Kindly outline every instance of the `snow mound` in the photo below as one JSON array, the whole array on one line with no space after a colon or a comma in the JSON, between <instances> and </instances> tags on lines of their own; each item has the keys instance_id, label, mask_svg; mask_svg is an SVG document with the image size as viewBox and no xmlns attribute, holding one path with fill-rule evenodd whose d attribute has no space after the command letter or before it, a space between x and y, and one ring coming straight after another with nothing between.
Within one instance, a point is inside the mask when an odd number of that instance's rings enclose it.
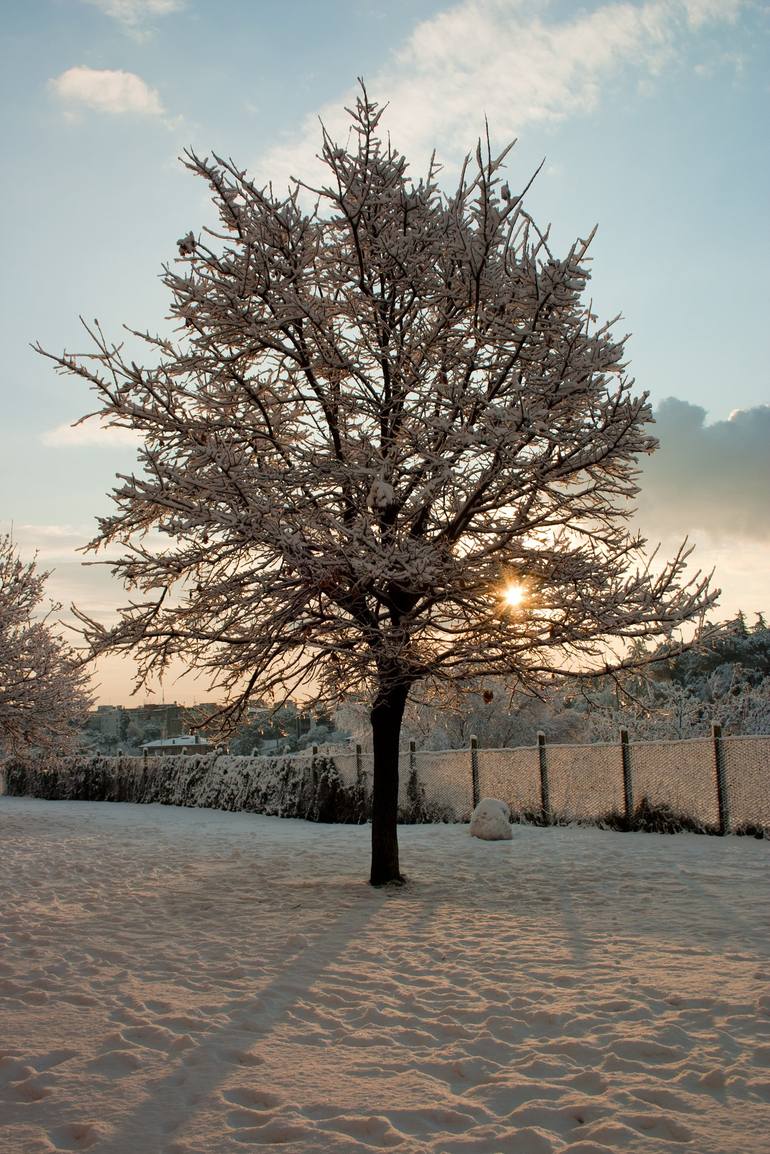
<instances>
[{"instance_id":1,"label":"snow mound","mask_svg":"<svg viewBox=\"0 0 770 1154\"><path fill-rule=\"evenodd\" d=\"M489 798L483 798L472 812L470 824L470 835L485 840L508 840L512 838L509 806L501 800Z\"/></svg>"}]
</instances>

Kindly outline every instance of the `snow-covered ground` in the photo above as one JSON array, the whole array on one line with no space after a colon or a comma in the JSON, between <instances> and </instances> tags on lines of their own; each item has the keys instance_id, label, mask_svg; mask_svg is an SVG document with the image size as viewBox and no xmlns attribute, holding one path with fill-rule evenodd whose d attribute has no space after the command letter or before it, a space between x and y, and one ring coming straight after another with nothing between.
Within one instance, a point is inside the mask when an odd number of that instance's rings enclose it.
<instances>
[{"instance_id":1,"label":"snow-covered ground","mask_svg":"<svg viewBox=\"0 0 770 1154\"><path fill-rule=\"evenodd\" d=\"M592 829L515 827L512 842L476 842L464 826L407 827L401 831L402 865L414 880L401 890L374 891L367 884L368 828L319 825L241 813L1 797L0 824L3 868L0 891L0 1146L5 1154L36 1154L87 1149L114 1154L220 1154L276 1144L300 1152L428 1151L437 1154L597 1154L614 1151L744 1154L770 1149L770 984L768 844L748 839L616 834Z\"/></svg>"}]
</instances>

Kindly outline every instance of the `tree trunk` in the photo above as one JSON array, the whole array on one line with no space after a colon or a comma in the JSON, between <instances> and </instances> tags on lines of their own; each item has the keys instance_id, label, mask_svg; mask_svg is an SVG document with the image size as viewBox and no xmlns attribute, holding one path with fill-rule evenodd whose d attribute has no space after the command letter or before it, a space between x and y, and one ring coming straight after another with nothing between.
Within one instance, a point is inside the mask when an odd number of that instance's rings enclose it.
<instances>
[{"instance_id":1,"label":"tree trunk","mask_svg":"<svg viewBox=\"0 0 770 1154\"><path fill-rule=\"evenodd\" d=\"M371 712L373 744L372 852L370 882L374 886L404 881L400 873L397 834L397 823L399 780L399 740L403 715L409 689L409 685L396 682L379 690Z\"/></svg>"}]
</instances>

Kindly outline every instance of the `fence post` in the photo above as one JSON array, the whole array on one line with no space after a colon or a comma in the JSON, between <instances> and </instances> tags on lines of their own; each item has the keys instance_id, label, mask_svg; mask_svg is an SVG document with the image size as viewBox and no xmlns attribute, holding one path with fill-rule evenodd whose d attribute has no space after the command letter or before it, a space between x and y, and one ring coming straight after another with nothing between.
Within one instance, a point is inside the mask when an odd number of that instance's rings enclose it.
<instances>
[{"instance_id":1,"label":"fence post","mask_svg":"<svg viewBox=\"0 0 770 1154\"><path fill-rule=\"evenodd\" d=\"M730 832L730 819L728 793L725 770L724 751L721 724L712 724L712 736L714 748L714 757L716 777L719 821L719 833L724 836Z\"/></svg>"},{"instance_id":2,"label":"fence post","mask_svg":"<svg viewBox=\"0 0 770 1154\"><path fill-rule=\"evenodd\" d=\"M355 743L355 755L356 773L357 781L362 776L362 749L360 743Z\"/></svg>"},{"instance_id":3,"label":"fence post","mask_svg":"<svg viewBox=\"0 0 770 1154\"><path fill-rule=\"evenodd\" d=\"M546 747L546 737L544 732L539 731L537 735L538 745L540 780L541 802L541 808L544 824L550 825L552 820L548 774Z\"/></svg>"},{"instance_id":4,"label":"fence post","mask_svg":"<svg viewBox=\"0 0 770 1154\"><path fill-rule=\"evenodd\" d=\"M472 796L472 808L474 809L478 806L480 799L478 763L478 741L476 735L471 735L470 740L471 768Z\"/></svg>"},{"instance_id":5,"label":"fence post","mask_svg":"<svg viewBox=\"0 0 770 1154\"><path fill-rule=\"evenodd\" d=\"M633 817L634 809L633 786L628 730L621 728L620 733L623 779L625 814L627 821L631 824Z\"/></svg>"},{"instance_id":6,"label":"fence post","mask_svg":"<svg viewBox=\"0 0 770 1154\"><path fill-rule=\"evenodd\" d=\"M413 777L416 773L416 741L413 739L409 739L409 768L410 776Z\"/></svg>"}]
</instances>

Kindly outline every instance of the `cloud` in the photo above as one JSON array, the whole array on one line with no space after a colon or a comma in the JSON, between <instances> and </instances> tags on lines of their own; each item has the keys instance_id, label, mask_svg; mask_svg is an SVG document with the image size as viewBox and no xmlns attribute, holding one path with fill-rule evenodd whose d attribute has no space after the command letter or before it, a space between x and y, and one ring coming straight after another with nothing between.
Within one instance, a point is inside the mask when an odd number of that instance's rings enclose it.
<instances>
[{"instance_id":1,"label":"cloud","mask_svg":"<svg viewBox=\"0 0 770 1154\"><path fill-rule=\"evenodd\" d=\"M24 560L30 560L35 553L42 566L54 560L63 559L71 560L78 549L92 537L95 531L93 526L62 524L45 524L15 523L2 521L0 525L0 532L10 533Z\"/></svg>"},{"instance_id":2,"label":"cloud","mask_svg":"<svg viewBox=\"0 0 770 1154\"><path fill-rule=\"evenodd\" d=\"M168 16L185 8L185 0L84 0L115 20L126 31L136 39L144 39L151 33L147 23L154 18Z\"/></svg>"},{"instance_id":3,"label":"cloud","mask_svg":"<svg viewBox=\"0 0 770 1154\"><path fill-rule=\"evenodd\" d=\"M727 420L706 424L706 412L702 407L669 397L658 407L654 432L660 442L660 449L643 463L642 490L638 503L640 521L648 535L656 538L676 533L682 536L696 529L716 541L739 539L769 542L770 535L770 404L734 411Z\"/></svg>"},{"instance_id":4,"label":"cloud","mask_svg":"<svg viewBox=\"0 0 770 1154\"><path fill-rule=\"evenodd\" d=\"M136 432L122 427L108 426L96 421L90 420L76 425L63 424L41 434L40 439L45 446L56 448L83 447L94 447L109 448L122 447L133 448L139 445L142 439Z\"/></svg>"},{"instance_id":5,"label":"cloud","mask_svg":"<svg viewBox=\"0 0 770 1154\"><path fill-rule=\"evenodd\" d=\"M741 9L746 7L746 0L683 0L688 20L692 26L697 27L710 22L719 21L734 22Z\"/></svg>"},{"instance_id":6,"label":"cloud","mask_svg":"<svg viewBox=\"0 0 770 1154\"><path fill-rule=\"evenodd\" d=\"M131 114L146 116L163 116L164 110L158 92L148 86L144 80L136 74L120 70L96 69L85 66L74 66L48 82L55 95L70 112L83 108L87 108L116 115Z\"/></svg>"},{"instance_id":7,"label":"cloud","mask_svg":"<svg viewBox=\"0 0 770 1154\"><path fill-rule=\"evenodd\" d=\"M613 76L632 70L644 77L654 76L676 55L680 44L698 28L734 21L744 0L646 0L642 3L609 1L591 10L566 8L574 14L558 20L547 0L465 0L417 25L392 63L366 81L371 98L387 98L389 106L384 126L406 157L422 168L434 145L445 159L458 159L478 138L486 114L496 140L513 139L526 126L590 113L600 102L604 88ZM320 138L316 114L306 119L299 133L268 152L260 166L260 176L280 185L290 176L319 171L314 159ZM345 139L349 125L341 106L356 99L352 88L318 111L332 135Z\"/></svg>"}]
</instances>

